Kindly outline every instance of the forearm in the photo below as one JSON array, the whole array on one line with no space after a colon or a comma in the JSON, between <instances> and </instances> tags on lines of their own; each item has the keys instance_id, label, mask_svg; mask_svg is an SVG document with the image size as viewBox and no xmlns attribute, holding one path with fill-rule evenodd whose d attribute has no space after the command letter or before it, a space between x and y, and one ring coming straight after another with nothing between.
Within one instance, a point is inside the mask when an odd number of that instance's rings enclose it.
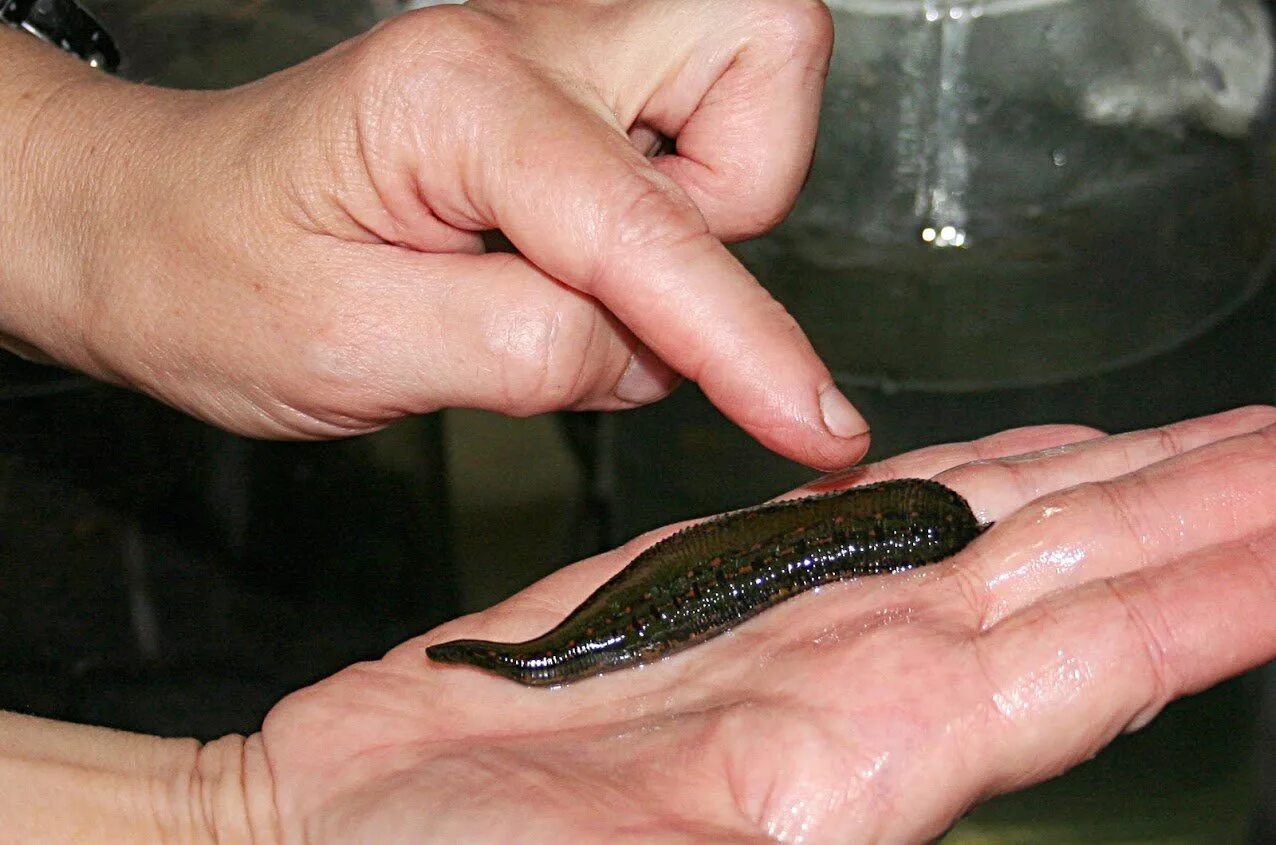
<instances>
[{"instance_id":1,"label":"forearm","mask_svg":"<svg viewBox=\"0 0 1276 845\"><path fill-rule=\"evenodd\" d=\"M166 739L0 712L0 843L62 842L123 843L255 843L276 841L269 801L268 772L256 738L228 737L204 746L191 739Z\"/></svg>"}]
</instances>

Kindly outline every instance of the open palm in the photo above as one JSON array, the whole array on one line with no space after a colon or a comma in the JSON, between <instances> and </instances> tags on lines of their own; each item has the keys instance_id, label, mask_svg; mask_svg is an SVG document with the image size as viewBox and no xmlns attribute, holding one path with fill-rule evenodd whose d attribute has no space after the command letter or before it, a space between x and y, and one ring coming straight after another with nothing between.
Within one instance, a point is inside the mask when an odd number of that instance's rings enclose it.
<instances>
[{"instance_id":1,"label":"open palm","mask_svg":"<svg viewBox=\"0 0 1276 845\"><path fill-rule=\"evenodd\" d=\"M284 842L791 842L916 841L937 836L980 799L1051 777L1091 756L1121 731L1144 725L1166 703L1276 655L1276 409L1253 408L1115 438L1072 427L1023 428L967 444L932 447L821 482L823 489L895 477L934 477L962 493L992 529L952 560L923 570L832 585L784 603L718 639L654 664L552 689L529 689L467 667L435 665L424 657L425 645L460 636L516 641L541 633L666 529L561 571L496 607L449 624L286 698L269 714L259 741L274 779L274 796Z\"/></svg>"}]
</instances>

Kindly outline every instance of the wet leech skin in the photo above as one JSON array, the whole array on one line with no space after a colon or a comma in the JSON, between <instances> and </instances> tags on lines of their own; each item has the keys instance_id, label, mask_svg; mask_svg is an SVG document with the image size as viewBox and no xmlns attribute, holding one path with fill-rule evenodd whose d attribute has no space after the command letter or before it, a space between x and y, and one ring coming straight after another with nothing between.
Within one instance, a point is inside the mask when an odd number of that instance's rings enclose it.
<instances>
[{"instance_id":1,"label":"wet leech skin","mask_svg":"<svg viewBox=\"0 0 1276 845\"><path fill-rule=\"evenodd\" d=\"M894 572L937 562L956 554L982 531L967 502L957 493L934 481L904 478L831 493L766 504L714 518L685 529L653 545L593 593L560 624L544 635L518 644L462 639L430 646L425 653L436 662L470 664L529 686L552 686L651 661L708 639L801 592L837 580Z\"/></svg>"}]
</instances>

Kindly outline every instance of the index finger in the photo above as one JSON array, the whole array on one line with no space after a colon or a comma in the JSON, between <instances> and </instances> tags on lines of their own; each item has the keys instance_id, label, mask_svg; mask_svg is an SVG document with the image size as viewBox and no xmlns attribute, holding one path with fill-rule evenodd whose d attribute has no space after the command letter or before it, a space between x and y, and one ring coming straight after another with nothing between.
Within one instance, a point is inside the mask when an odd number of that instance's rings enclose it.
<instances>
[{"instance_id":1,"label":"index finger","mask_svg":"<svg viewBox=\"0 0 1276 845\"><path fill-rule=\"evenodd\" d=\"M867 424L841 393L798 324L712 234L693 201L631 146L625 134L596 113L548 89L538 111L549 112L503 156L516 169L509 182L521 187L499 197L490 211L499 226L524 255L548 274L598 299L671 367L696 382L715 405L763 444L786 456L821 469L839 468L857 461L868 448Z\"/></svg>"}]
</instances>

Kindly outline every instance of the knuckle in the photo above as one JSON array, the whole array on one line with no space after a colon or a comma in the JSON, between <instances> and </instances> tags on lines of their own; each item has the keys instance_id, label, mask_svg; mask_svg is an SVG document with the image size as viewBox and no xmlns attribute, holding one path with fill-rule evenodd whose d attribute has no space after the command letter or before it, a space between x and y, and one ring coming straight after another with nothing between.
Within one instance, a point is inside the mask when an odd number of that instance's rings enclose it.
<instances>
[{"instance_id":1,"label":"knuckle","mask_svg":"<svg viewBox=\"0 0 1276 845\"><path fill-rule=\"evenodd\" d=\"M641 250L653 247L668 248L692 240L709 236L709 229L698 209L671 180L655 171L632 168L612 186L610 193L614 210L610 224L610 242L622 251Z\"/></svg>"},{"instance_id":2,"label":"knuckle","mask_svg":"<svg viewBox=\"0 0 1276 845\"><path fill-rule=\"evenodd\" d=\"M1276 448L1276 422L1272 422L1259 429L1256 433L1258 438L1266 443L1269 448Z\"/></svg>"},{"instance_id":3,"label":"knuckle","mask_svg":"<svg viewBox=\"0 0 1276 845\"><path fill-rule=\"evenodd\" d=\"M827 5L821 0L753 0L751 19L754 32L763 37L773 46L782 45L794 51L804 50L817 53L829 52L833 43L834 27L832 15Z\"/></svg>"},{"instance_id":4,"label":"knuckle","mask_svg":"<svg viewBox=\"0 0 1276 845\"><path fill-rule=\"evenodd\" d=\"M1109 434L1104 430L1096 427L1082 424L1058 424L1041 427L1061 439L1072 441L1080 441L1105 437Z\"/></svg>"},{"instance_id":5,"label":"knuckle","mask_svg":"<svg viewBox=\"0 0 1276 845\"><path fill-rule=\"evenodd\" d=\"M796 194L782 186L773 187L767 186L745 191L733 190L728 186L758 184L760 175L754 170L723 168L721 179L723 185L727 186L727 195L721 205L721 212L714 228L715 234L725 242L734 243L762 235L774 229L786 218L793 206Z\"/></svg>"},{"instance_id":6,"label":"knuckle","mask_svg":"<svg viewBox=\"0 0 1276 845\"><path fill-rule=\"evenodd\" d=\"M792 198L787 196L781 199L762 200L754 203L749 214L744 218L741 237L753 237L770 231L780 224L788 214L794 204Z\"/></svg>"},{"instance_id":7,"label":"knuckle","mask_svg":"<svg viewBox=\"0 0 1276 845\"><path fill-rule=\"evenodd\" d=\"M1031 460L1035 458L1056 454L1058 449L1065 449L1075 443L1105 436L1105 432L1093 427L1077 424L1048 424L1026 426L1009 429L971 442L979 458L1000 458L1004 460ZM1007 455L1007 449L1014 450L1016 454Z\"/></svg>"},{"instance_id":8,"label":"knuckle","mask_svg":"<svg viewBox=\"0 0 1276 845\"><path fill-rule=\"evenodd\" d=\"M499 401L503 412L516 416L532 415L542 410L547 385L552 384L550 372L554 364L553 347L557 324L556 316L547 310L534 308L516 310L500 314L491 324L488 338L490 354L497 363L500 387Z\"/></svg>"},{"instance_id":9,"label":"knuckle","mask_svg":"<svg viewBox=\"0 0 1276 845\"><path fill-rule=\"evenodd\" d=\"M494 53L507 51L511 45L510 32L500 19L477 10L467 5L444 4L420 10L424 12L433 12L435 16L431 23L439 43L489 59Z\"/></svg>"},{"instance_id":10,"label":"knuckle","mask_svg":"<svg viewBox=\"0 0 1276 845\"><path fill-rule=\"evenodd\" d=\"M451 82L457 73L472 70L490 73L503 65L502 59L512 54L509 31L495 18L463 5L444 4L411 11L382 22L361 43L356 55L355 65L364 69L371 90L397 90L406 86L395 83L412 76Z\"/></svg>"},{"instance_id":11,"label":"knuckle","mask_svg":"<svg viewBox=\"0 0 1276 845\"><path fill-rule=\"evenodd\" d=\"M425 49L433 51L443 47L460 52L489 49L497 46L505 40L505 30L498 20L465 5L444 4L414 10L385 21L374 30L374 36L383 42L390 41L409 49Z\"/></svg>"},{"instance_id":12,"label":"knuckle","mask_svg":"<svg viewBox=\"0 0 1276 845\"><path fill-rule=\"evenodd\" d=\"M296 332L296 336L310 338L300 351L292 378L285 379L291 385L292 405L311 414L321 416L350 412L362 407L367 400L371 382L368 376L374 351L384 343L376 322L359 309L342 308L339 313L332 313L317 326L304 326L308 331Z\"/></svg>"},{"instance_id":13,"label":"knuckle","mask_svg":"<svg viewBox=\"0 0 1276 845\"><path fill-rule=\"evenodd\" d=\"M530 416L570 406L592 385L596 346L600 334L599 317L584 301L570 299L553 304L544 303L511 310L493 321L488 339L489 351L498 363L501 410L515 416Z\"/></svg>"},{"instance_id":14,"label":"knuckle","mask_svg":"<svg viewBox=\"0 0 1276 845\"><path fill-rule=\"evenodd\" d=\"M1029 502L1039 497L1042 493L1034 473L1022 463L1012 458L978 458L945 471L941 476L946 483L955 483L962 490L1008 490L1022 502Z\"/></svg>"},{"instance_id":15,"label":"knuckle","mask_svg":"<svg viewBox=\"0 0 1276 845\"><path fill-rule=\"evenodd\" d=\"M1111 479L1092 482L1082 486L1097 493L1101 506L1105 508L1114 527L1125 539L1130 546L1138 550L1143 566L1150 562L1148 544L1156 533L1145 528L1135 496L1136 491L1144 485L1136 475L1127 477L1128 481L1123 483L1121 479Z\"/></svg>"},{"instance_id":16,"label":"knuckle","mask_svg":"<svg viewBox=\"0 0 1276 845\"><path fill-rule=\"evenodd\" d=\"M1144 658L1149 680L1149 695L1144 707L1133 721L1136 725L1144 724L1173 698L1178 685L1174 676L1170 654L1171 634L1168 627L1155 611L1155 605L1137 601L1138 590L1148 582L1144 573L1136 573L1125 578L1103 582L1120 608L1127 625L1132 629L1133 641Z\"/></svg>"},{"instance_id":17,"label":"knuckle","mask_svg":"<svg viewBox=\"0 0 1276 845\"><path fill-rule=\"evenodd\" d=\"M1176 456L1182 454L1185 450L1185 446L1178 432L1171 426L1159 426L1154 429L1161 450L1165 455Z\"/></svg>"}]
</instances>

